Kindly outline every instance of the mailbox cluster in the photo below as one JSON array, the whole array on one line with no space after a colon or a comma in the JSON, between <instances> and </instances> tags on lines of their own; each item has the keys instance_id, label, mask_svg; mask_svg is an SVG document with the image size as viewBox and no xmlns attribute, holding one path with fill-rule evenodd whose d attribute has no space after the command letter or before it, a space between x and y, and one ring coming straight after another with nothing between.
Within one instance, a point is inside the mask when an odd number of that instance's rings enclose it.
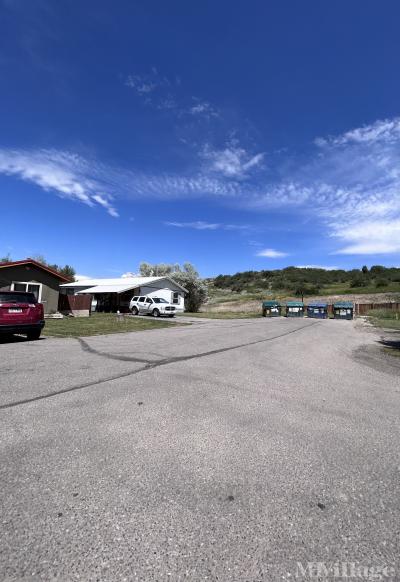
<instances>
[{"instance_id":1,"label":"mailbox cluster","mask_svg":"<svg viewBox=\"0 0 400 582\"><path fill-rule=\"evenodd\" d=\"M303 301L289 301L283 304L275 300L267 300L262 303L262 315L265 317L278 317L283 315L287 317L304 317L306 314L308 318L327 319L329 315L328 312L328 303L322 302L314 302L310 303L306 306ZM345 319L349 320L353 319L354 307L352 302L343 301L334 303L332 307L333 318L338 319Z\"/></svg>"}]
</instances>

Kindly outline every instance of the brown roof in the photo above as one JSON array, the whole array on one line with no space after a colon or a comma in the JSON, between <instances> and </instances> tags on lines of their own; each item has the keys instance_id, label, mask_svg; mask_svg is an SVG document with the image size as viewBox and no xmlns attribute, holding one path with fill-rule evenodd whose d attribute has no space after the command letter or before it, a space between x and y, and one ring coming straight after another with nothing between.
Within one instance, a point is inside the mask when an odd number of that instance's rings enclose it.
<instances>
[{"instance_id":1,"label":"brown roof","mask_svg":"<svg viewBox=\"0 0 400 582\"><path fill-rule=\"evenodd\" d=\"M33 259L29 258L23 260L17 261L13 261L0 263L0 268L17 266L22 265L29 264L46 271L56 277L65 282L71 282L71 279L65 276L51 268Z\"/></svg>"}]
</instances>

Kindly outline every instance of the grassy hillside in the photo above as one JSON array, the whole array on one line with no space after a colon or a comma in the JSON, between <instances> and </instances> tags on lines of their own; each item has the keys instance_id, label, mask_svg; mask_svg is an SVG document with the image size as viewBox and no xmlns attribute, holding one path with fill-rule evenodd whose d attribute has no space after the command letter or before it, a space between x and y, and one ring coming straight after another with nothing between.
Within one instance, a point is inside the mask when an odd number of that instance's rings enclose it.
<instances>
[{"instance_id":1,"label":"grassy hillside","mask_svg":"<svg viewBox=\"0 0 400 582\"><path fill-rule=\"evenodd\" d=\"M282 300L296 297L301 298L347 296L352 299L359 301L355 296L366 295L366 301L385 301L391 298L400 300L400 268L387 268L379 266L375 266L370 269L365 268L348 271L342 270L306 269L290 267L281 270L265 271L251 271L239 273L232 275L222 275L208 280L209 292L209 300L205 310L242 310L246 311L259 310L259 302L264 299L271 298Z\"/></svg>"},{"instance_id":2,"label":"grassy hillside","mask_svg":"<svg viewBox=\"0 0 400 582\"><path fill-rule=\"evenodd\" d=\"M400 268L388 268L380 266L374 266L369 269L365 267L348 271L342 270L326 270L322 269L289 267L279 270L248 271L231 275L220 275L211 280L210 292L212 296L231 296L232 300L239 295L246 295L253 298L257 298L261 295L281 296L292 295L301 296L327 294L354 294L392 292L400 292Z\"/></svg>"}]
</instances>

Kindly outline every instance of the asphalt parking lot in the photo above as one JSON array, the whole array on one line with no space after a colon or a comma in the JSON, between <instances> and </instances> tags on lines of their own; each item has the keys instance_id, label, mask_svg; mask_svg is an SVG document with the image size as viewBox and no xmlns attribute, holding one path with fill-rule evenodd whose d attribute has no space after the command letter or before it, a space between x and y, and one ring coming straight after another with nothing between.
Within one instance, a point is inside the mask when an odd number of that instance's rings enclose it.
<instances>
[{"instance_id":1,"label":"asphalt parking lot","mask_svg":"<svg viewBox=\"0 0 400 582\"><path fill-rule=\"evenodd\" d=\"M199 321L190 326L79 339L45 339L35 342L4 343L0 345L2 549L0 556L0 580L169 581L242 581L308 579L301 569L314 562L333 563L353 562L364 567L391 567L397 572L390 580L399 580L400 467L399 454L400 368L365 357L376 343L376 335L353 322L279 319Z\"/></svg>"}]
</instances>

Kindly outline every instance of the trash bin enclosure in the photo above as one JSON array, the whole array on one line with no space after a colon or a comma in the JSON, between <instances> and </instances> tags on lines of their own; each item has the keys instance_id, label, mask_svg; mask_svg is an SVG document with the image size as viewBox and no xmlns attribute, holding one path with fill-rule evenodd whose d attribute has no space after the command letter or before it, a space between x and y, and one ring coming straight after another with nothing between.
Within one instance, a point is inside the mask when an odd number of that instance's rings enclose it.
<instances>
[{"instance_id":1,"label":"trash bin enclosure","mask_svg":"<svg viewBox=\"0 0 400 582\"><path fill-rule=\"evenodd\" d=\"M286 303L286 316L289 317L303 317L304 315L304 303L300 301L291 301Z\"/></svg>"},{"instance_id":2,"label":"trash bin enclosure","mask_svg":"<svg viewBox=\"0 0 400 582\"><path fill-rule=\"evenodd\" d=\"M307 316L311 318L326 319L328 316L328 307L327 303L317 302L313 303L308 304L307 309Z\"/></svg>"},{"instance_id":3,"label":"trash bin enclosure","mask_svg":"<svg viewBox=\"0 0 400 582\"><path fill-rule=\"evenodd\" d=\"M262 315L265 317L276 317L281 315L281 306L279 302L277 301L271 300L267 300L269 301L264 301L262 304Z\"/></svg>"},{"instance_id":4,"label":"trash bin enclosure","mask_svg":"<svg viewBox=\"0 0 400 582\"><path fill-rule=\"evenodd\" d=\"M354 307L352 302L347 302L343 301L345 302L338 302L333 304L333 310L334 318L337 319L345 319L349 320L353 319L353 313Z\"/></svg>"}]
</instances>

